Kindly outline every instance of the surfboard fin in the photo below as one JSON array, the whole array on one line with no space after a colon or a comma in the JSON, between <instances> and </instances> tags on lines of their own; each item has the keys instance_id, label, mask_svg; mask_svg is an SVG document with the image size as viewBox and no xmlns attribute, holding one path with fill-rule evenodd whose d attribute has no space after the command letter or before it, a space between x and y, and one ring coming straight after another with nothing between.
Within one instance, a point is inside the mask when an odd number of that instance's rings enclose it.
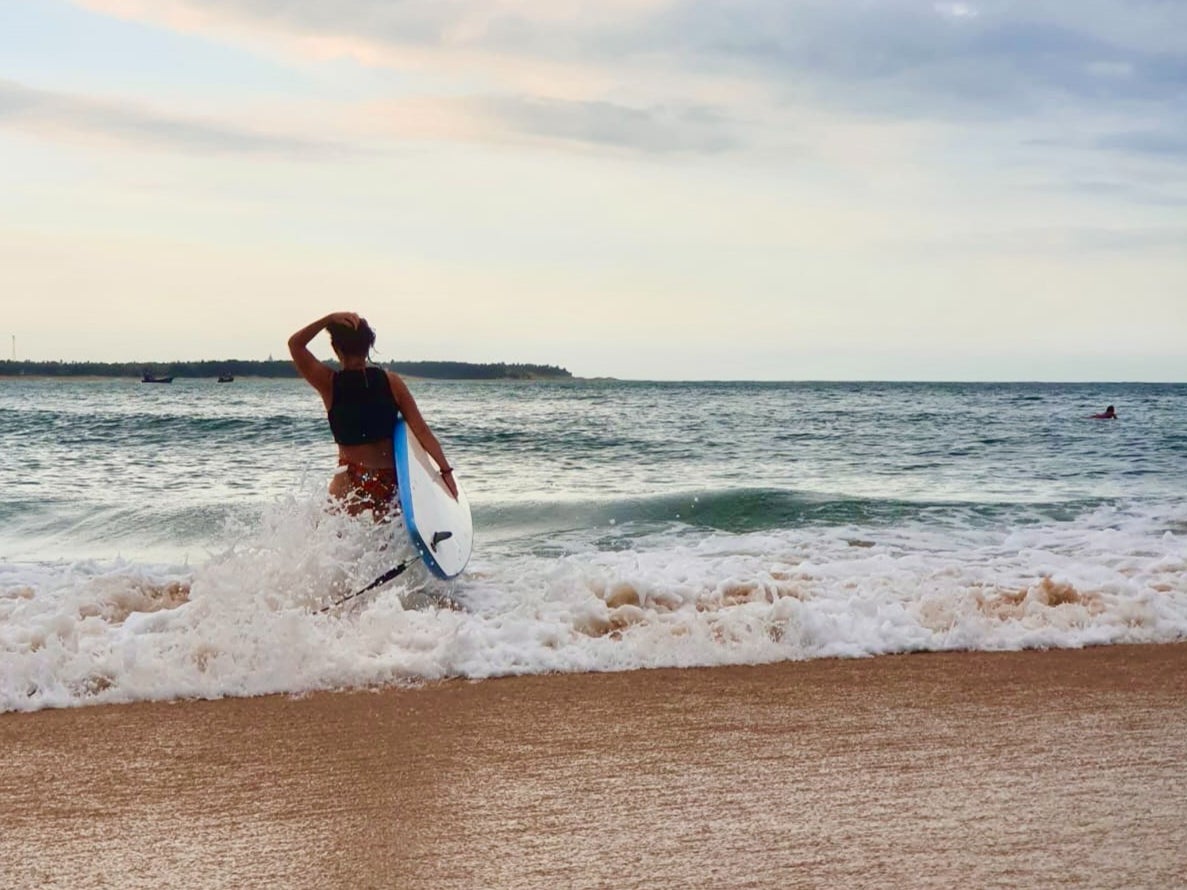
<instances>
[{"instance_id":1,"label":"surfboard fin","mask_svg":"<svg viewBox=\"0 0 1187 890\"><path fill-rule=\"evenodd\" d=\"M439 543L452 537L454 532L448 531L439 531L434 534L430 542L430 547L433 552L437 552L437 547Z\"/></svg>"}]
</instances>

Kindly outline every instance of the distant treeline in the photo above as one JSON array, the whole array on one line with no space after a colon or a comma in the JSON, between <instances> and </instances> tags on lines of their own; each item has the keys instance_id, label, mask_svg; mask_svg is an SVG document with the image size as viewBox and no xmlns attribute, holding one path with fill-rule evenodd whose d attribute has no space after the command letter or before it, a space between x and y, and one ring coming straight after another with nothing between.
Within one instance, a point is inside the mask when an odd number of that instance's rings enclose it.
<instances>
[{"instance_id":1,"label":"distant treeline","mask_svg":"<svg viewBox=\"0 0 1187 890\"><path fill-rule=\"evenodd\" d=\"M215 360L159 363L130 362L122 363L80 362L46 362L1 360L0 376L16 376L20 375L74 377L90 376L111 377L140 377L144 375L200 378L226 376L247 376L277 378L292 378L298 376L295 367L288 361ZM567 369L548 365L494 363L484 364L444 361L424 361L420 362L386 362L379 365L403 375L436 379L467 380L534 379L565 379L573 377Z\"/></svg>"}]
</instances>

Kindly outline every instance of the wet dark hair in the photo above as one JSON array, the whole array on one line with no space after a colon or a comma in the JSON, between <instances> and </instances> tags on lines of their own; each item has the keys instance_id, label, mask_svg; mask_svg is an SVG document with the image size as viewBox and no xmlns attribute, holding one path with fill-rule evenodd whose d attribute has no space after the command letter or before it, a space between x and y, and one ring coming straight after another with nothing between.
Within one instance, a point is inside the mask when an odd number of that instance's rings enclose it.
<instances>
[{"instance_id":1,"label":"wet dark hair","mask_svg":"<svg viewBox=\"0 0 1187 890\"><path fill-rule=\"evenodd\" d=\"M333 347L344 356L357 356L366 358L375 342L375 334L365 319L360 318L358 328L353 328L348 325L337 323L328 324L328 329Z\"/></svg>"}]
</instances>

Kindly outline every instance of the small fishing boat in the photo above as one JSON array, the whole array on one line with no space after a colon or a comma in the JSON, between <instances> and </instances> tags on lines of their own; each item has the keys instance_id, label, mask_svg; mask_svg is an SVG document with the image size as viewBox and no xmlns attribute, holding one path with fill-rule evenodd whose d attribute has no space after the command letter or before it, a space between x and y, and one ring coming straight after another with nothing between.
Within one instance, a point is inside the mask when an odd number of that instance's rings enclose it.
<instances>
[{"instance_id":1,"label":"small fishing boat","mask_svg":"<svg viewBox=\"0 0 1187 890\"><path fill-rule=\"evenodd\" d=\"M217 379L217 383L227 383L234 382L234 375L220 375Z\"/></svg>"},{"instance_id":2,"label":"small fishing boat","mask_svg":"<svg viewBox=\"0 0 1187 890\"><path fill-rule=\"evenodd\" d=\"M148 373L144 373L141 380L142 383L172 383L174 378L173 376L161 376L159 377Z\"/></svg>"}]
</instances>

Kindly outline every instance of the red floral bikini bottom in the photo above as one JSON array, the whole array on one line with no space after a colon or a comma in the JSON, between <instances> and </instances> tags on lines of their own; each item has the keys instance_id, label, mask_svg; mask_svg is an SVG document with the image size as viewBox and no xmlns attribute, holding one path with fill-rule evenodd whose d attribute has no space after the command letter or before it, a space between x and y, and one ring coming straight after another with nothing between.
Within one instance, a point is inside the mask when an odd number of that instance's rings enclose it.
<instances>
[{"instance_id":1,"label":"red floral bikini bottom","mask_svg":"<svg viewBox=\"0 0 1187 890\"><path fill-rule=\"evenodd\" d=\"M378 520L390 512L400 512L396 497L398 488L394 469L367 467L344 460L339 460L340 472L345 472L349 487L344 499L347 512L351 515L357 515L365 510L372 510Z\"/></svg>"}]
</instances>

